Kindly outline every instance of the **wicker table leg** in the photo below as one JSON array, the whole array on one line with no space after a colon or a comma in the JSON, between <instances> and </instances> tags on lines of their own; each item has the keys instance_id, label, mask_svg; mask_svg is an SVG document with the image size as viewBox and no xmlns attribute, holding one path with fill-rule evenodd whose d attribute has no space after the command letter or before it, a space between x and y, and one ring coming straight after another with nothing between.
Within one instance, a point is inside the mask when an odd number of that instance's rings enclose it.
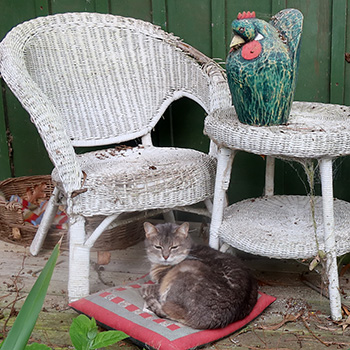
<instances>
[{"instance_id":1,"label":"wicker table leg","mask_svg":"<svg viewBox=\"0 0 350 350\"><path fill-rule=\"evenodd\" d=\"M236 151L224 147L219 149L218 153L216 178L214 196L212 217L210 229L210 238L209 243L212 248L219 249L219 241L218 232L222 221L224 209L227 204L225 199L227 188L228 190L229 185L232 166L233 161Z\"/></svg>"},{"instance_id":2,"label":"wicker table leg","mask_svg":"<svg viewBox=\"0 0 350 350\"><path fill-rule=\"evenodd\" d=\"M341 311L341 301L339 289L339 285L337 265L334 225L333 190L332 160L333 159L322 159L319 161L322 187L322 193L323 211L325 252L327 257L326 270L329 282L329 295L332 320L339 320L342 318Z\"/></svg>"}]
</instances>

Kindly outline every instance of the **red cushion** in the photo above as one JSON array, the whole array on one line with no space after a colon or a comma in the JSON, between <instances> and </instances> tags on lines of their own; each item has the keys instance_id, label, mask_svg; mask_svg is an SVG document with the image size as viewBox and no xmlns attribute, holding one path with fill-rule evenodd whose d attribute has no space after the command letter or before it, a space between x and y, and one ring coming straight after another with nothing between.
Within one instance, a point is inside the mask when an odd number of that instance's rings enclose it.
<instances>
[{"instance_id":1,"label":"red cushion","mask_svg":"<svg viewBox=\"0 0 350 350\"><path fill-rule=\"evenodd\" d=\"M140 294L141 284L151 283L148 274L142 278L128 285L110 288L104 291L94 294L71 303L69 305L77 311L85 314L90 317L94 317L97 322L110 328L122 331L131 337L140 341L154 348L162 350L183 350L206 344L227 336L243 327L258 316L267 307L277 298L259 292L259 297L257 303L251 313L244 319L233 323L222 329L208 330L199 330L193 329L176 322L166 319L160 318L150 312L143 310L144 302Z\"/></svg>"}]
</instances>

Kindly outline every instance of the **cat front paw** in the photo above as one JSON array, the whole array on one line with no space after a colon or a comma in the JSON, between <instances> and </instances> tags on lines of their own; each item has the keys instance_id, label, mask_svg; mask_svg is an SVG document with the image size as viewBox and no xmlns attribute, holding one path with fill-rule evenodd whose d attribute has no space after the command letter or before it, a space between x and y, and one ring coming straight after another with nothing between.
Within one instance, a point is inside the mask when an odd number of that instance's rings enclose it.
<instances>
[{"instance_id":1,"label":"cat front paw","mask_svg":"<svg viewBox=\"0 0 350 350\"><path fill-rule=\"evenodd\" d=\"M159 285L153 284L152 285L148 285L142 286L141 291L141 295L145 301L146 300L156 298L157 300L159 293Z\"/></svg>"},{"instance_id":2,"label":"cat front paw","mask_svg":"<svg viewBox=\"0 0 350 350\"><path fill-rule=\"evenodd\" d=\"M159 317L166 317L166 315L162 310L162 306L160 302L159 301L159 285L155 284L154 285L150 285L144 286L141 288L141 294L145 302L143 310L147 312L151 311Z\"/></svg>"}]
</instances>

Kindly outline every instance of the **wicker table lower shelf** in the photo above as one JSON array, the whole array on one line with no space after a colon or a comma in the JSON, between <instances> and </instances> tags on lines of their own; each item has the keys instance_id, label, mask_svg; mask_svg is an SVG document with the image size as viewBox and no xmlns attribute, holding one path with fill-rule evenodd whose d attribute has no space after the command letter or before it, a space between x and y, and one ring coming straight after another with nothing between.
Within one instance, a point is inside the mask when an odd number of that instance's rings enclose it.
<instances>
[{"instance_id":1,"label":"wicker table lower shelf","mask_svg":"<svg viewBox=\"0 0 350 350\"><path fill-rule=\"evenodd\" d=\"M219 231L219 235L223 241L240 250L266 257L282 259L304 259L316 256L319 250L324 251L324 229L322 209L322 197L314 197L314 206L315 210L314 219L312 213L311 197L305 196L270 196L241 201L230 206L225 210L222 224ZM334 207L335 235L337 257L349 251L350 243L350 203L335 198Z\"/></svg>"}]
</instances>

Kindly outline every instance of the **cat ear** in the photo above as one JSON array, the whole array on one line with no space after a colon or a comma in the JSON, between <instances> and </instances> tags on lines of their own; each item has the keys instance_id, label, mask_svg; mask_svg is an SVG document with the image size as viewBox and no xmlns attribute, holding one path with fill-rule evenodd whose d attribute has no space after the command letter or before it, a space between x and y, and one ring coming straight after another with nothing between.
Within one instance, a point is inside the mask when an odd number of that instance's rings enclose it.
<instances>
[{"instance_id":1,"label":"cat ear","mask_svg":"<svg viewBox=\"0 0 350 350\"><path fill-rule=\"evenodd\" d=\"M157 235L157 230L155 226L148 222L144 222L143 226L144 226L145 233L147 238L150 238L152 236Z\"/></svg>"},{"instance_id":2,"label":"cat ear","mask_svg":"<svg viewBox=\"0 0 350 350\"><path fill-rule=\"evenodd\" d=\"M181 235L185 238L188 236L189 227L189 223L187 222L185 222L177 228L176 232Z\"/></svg>"}]
</instances>

